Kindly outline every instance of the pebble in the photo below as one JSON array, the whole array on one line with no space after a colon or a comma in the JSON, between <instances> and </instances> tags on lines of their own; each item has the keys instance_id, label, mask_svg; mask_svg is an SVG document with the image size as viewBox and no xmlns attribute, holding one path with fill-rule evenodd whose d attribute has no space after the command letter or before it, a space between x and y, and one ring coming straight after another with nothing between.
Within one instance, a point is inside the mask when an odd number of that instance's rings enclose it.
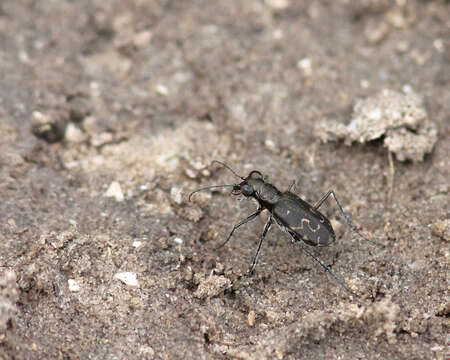
<instances>
[{"instance_id":1,"label":"pebble","mask_svg":"<svg viewBox=\"0 0 450 360\"><path fill-rule=\"evenodd\" d=\"M115 273L114 277L119 280L125 284L129 286L135 287L139 286L139 285L136 274L132 272L123 272L119 273Z\"/></svg>"}]
</instances>

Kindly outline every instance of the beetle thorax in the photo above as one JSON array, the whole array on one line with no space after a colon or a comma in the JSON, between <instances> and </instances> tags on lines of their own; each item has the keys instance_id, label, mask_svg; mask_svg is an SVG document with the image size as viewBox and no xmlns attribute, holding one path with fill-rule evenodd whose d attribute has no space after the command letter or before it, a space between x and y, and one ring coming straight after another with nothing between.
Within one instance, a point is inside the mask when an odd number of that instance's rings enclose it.
<instances>
[{"instance_id":1,"label":"beetle thorax","mask_svg":"<svg viewBox=\"0 0 450 360\"><path fill-rule=\"evenodd\" d=\"M281 195L281 192L274 186L268 183L263 182L260 187L259 191L256 194L257 199L267 205L268 204L272 205L276 203L279 199Z\"/></svg>"},{"instance_id":2,"label":"beetle thorax","mask_svg":"<svg viewBox=\"0 0 450 360\"><path fill-rule=\"evenodd\" d=\"M260 172L254 170L246 177L242 183L235 185L234 191L236 195L240 193L247 197L251 197L257 200L261 206L269 209L278 201L281 196L281 192L272 185L266 182Z\"/></svg>"}]
</instances>

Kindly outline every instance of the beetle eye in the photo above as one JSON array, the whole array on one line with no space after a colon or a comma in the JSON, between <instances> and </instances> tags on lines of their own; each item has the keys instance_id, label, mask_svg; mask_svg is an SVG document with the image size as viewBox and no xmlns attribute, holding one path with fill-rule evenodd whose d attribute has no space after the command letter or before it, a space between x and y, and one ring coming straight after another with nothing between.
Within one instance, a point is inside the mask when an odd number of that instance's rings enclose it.
<instances>
[{"instance_id":1,"label":"beetle eye","mask_svg":"<svg viewBox=\"0 0 450 360\"><path fill-rule=\"evenodd\" d=\"M241 191L244 196L249 196L253 194L253 190L252 186L249 185L249 184L245 184L241 186Z\"/></svg>"},{"instance_id":2,"label":"beetle eye","mask_svg":"<svg viewBox=\"0 0 450 360\"><path fill-rule=\"evenodd\" d=\"M233 187L233 188L231 192L232 195L237 195L241 194L241 186L237 184L236 183Z\"/></svg>"}]
</instances>

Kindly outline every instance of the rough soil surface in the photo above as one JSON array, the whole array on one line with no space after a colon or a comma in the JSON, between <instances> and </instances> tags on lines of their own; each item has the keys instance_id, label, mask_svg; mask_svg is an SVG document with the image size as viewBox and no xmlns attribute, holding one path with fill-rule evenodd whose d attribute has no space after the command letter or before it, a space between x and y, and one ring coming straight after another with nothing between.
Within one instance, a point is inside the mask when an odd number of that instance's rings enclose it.
<instances>
[{"instance_id":1,"label":"rough soil surface","mask_svg":"<svg viewBox=\"0 0 450 360\"><path fill-rule=\"evenodd\" d=\"M32 1L1 0L0 5L0 358L10 359L445 359L449 344L449 320L450 62L450 5L448 1L335 0L331 1L259 0ZM213 159L225 161L244 177L253 168L269 176L274 185L284 190L296 179L295 192L313 204L331 187L360 231L385 246L372 246L350 231L331 200L322 206L339 236L332 246L313 250L359 297L352 296L275 226L268 234L254 276L242 279L250 264L268 214L239 229L228 245L218 249L233 225L256 209L252 201L236 201L225 188L196 194L189 203L187 195L198 187L237 182L228 170L210 164ZM314 132L315 124L322 120L349 124L355 103L384 89L400 92L410 89L423 99L428 118L437 127L438 139L432 152L419 162L402 162L389 157L381 139L362 144L321 143Z\"/></svg>"}]
</instances>

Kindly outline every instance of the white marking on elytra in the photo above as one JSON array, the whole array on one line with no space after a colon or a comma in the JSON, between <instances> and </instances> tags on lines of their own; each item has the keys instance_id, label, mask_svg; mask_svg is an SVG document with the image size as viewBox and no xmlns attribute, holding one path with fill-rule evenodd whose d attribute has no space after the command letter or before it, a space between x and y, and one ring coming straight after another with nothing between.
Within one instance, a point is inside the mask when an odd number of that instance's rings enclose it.
<instances>
[{"instance_id":1,"label":"white marking on elytra","mask_svg":"<svg viewBox=\"0 0 450 360\"><path fill-rule=\"evenodd\" d=\"M301 227L294 228L290 229L283 224L276 218L274 217L275 222L278 226L280 230L284 232L289 234L291 239L291 242L294 243L298 242L300 239L305 242L306 242L310 241L309 237L305 234L298 234L302 236L301 237L295 238L292 234L292 230L296 231L299 228L303 229L303 222ZM308 221L310 221L307 219L302 219Z\"/></svg>"},{"instance_id":2,"label":"white marking on elytra","mask_svg":"<svg viewBox=\"0 0 450 360\"><path fill-rule=\"evenodd\" d=\"M317 228L315 229L312 228L310 223L308 221L308 225L311 231L314 232L318 231L320 228L320 224L317 224Z\"/></svg>"},{"instance_id":3,"label":"white marking on elytra","mask_svg":"<svg viewBox=\"0 0 450 360\"><path fill-rule=\"evenodd\" d=\"M308 225L309 229L313 232L315 232L319 230L320 228L320 224L317 224L317 228L315 229L311 227L311 224L309 219L303 218L301 221L301 226L293 227L294 230L299 231L303 230L304 226L304 222L306 222Z\"/></svg>"}]
</instances>

